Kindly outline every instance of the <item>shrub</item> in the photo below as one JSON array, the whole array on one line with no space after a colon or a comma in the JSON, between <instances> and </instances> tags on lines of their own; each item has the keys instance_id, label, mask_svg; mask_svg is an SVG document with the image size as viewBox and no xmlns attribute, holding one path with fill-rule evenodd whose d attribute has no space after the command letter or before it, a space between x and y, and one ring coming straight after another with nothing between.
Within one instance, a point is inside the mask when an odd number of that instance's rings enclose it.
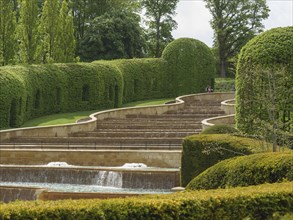
<instances>
[{"instance_id":1,"label":"shrub","mask_svg":"<svg viewBox=\"0 0 293 220\"><path fill-rule=\"evenodd\" d=\"M293 172L292 168L293 164L292 157L291 153L263 153L259 154L255 154L246 156L242 156L225 160L220 162L213 166L209 168L196 177L187 185L187 189L195 190L198 189L208 189L223 188L240 186L257 185L265 183L271 183L283 181L285 179L292 181L293 179Z\"/></svg>"},{"instance_id":2,"label":"shrub","mask_svg":"<svg viewBox=\"0 0 293 220\"><path fill-rule=\"evenodd\" d=\"M238 131L237 129L231 126L223 124L220 124L216 125L209 127L200 133L203 134L228 134L237 133Z\"/></svg>"},{"instance_id":3,"label":"shrub","mask_svg":"<svg viewBox=\"0 0 293 220\"><path fill-rule=\"evenodd\" d=\"M243 155L248 155L253 153L266 151L267 149L263 142L251 138L241 137L234 136L226 134L210 134L208 135L202 134L200 135L196 135L190 136L184 139L183 143L183 147L181 163L181 185L185 186L195 177L208 168L221 161L233 157Z\"/></svg>"},{"instance_id":4,"label":"shrub","mask_svg":"<svg viewBox=\"0 0 293 220\"><path fill-rule=\"evenodd\" d=\"M164 50L162 54L162 58L166 60L168 63L167 71L169 88L168 92L171 97L194 93L204 92L206 87L214 85L215 69L215 61L212 53L209 47L203 43L197 40L189 38L182 38L174 41L169 44Z\"/></svg>"},{"instance_id":5,"label":"shrub","mask_svg":"<svg viewBox=\"0 0 293 220\"><path fill-rule=\"evenodd\" d=\"M280 217L293 211L293 194L291 188L293 182L270 184L230 189L208 190L210 191L192 191L175 193L168 195L162 195L142 196L134 198L103 200L74 200L52 201L44 202L40 201L30 202L21 202L19 201L7 204L1 204L0 209L0 219L6 220L27 219L152 219L156 220L161 219L178 219L182 220L186 219L197 219L199 220L212 219L218 220L223 219L254 219L258 220L269 219L277 212Z\"/></svg>"},{"instance_id":6,"label":"shrub","mask_svg":"<svg viewBox=\"0 0 293 220\"><path fill-rule=\"evenodd\" d=\"M290 132L293 128L293 65L293 26L288 27L271 29L257 36L247 43L242 49L238 61L236 80L236 127L243 132L252 134L258 132L265 134L271 133L270 127ZM262 132L261 129L267 129Z\"/></svg>"}]
</instances>

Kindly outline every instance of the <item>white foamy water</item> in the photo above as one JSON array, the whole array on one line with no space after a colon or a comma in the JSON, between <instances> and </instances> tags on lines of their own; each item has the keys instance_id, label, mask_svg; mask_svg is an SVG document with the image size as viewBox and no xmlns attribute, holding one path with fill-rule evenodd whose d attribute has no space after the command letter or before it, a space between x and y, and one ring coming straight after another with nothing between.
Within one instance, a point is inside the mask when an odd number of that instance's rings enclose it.
<instances>
[{"instance_id":1,"label":"white foamy water","mask_svg":"<svg viewBox=\"0 0 293 220\"><path fill-rule=\"evenodd\" d=\"M51 162L46 165L47 166L62 167L65 167L72 166L65 162Z\"/></svg>"},{"instance_id":2,"label":"white foamy water","mask_svg":"<svg viewBox=\"0 0 293 220\"><path fill-rule=\"evenodd\" d=\"M100 186L111 187L122 188L122 174L121 172L109 171L99 171L96 181L96 185Z\"/></svg>"},{"instance_id":3,"label":"white foamy water","mask_svg":"<svg viewBox=\"0 0 293 220\"><path fill-rule=\"evenodd\" d=\"M122 166L120 167L124 168L147 168L148 166L143 163L126 163Z\"/></svg>"}]
</instances>

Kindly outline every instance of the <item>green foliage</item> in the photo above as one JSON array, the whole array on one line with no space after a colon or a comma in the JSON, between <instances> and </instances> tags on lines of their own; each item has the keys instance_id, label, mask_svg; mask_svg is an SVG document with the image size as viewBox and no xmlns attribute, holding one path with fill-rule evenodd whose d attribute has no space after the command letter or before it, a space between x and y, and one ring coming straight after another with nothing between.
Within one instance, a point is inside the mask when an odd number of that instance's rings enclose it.
<instances>
[{"instance_id":1,"label":"green foliage","mask_svg":"<svg viewBox=\"0 0 293 220\"><path fill-rule=\"evenodd\" d=\"M145 43L146 44L142 28L141 28L139 23L140 19L138 15L131 12L123 11L113 11L115 12L105 14L89 22L89 26L86 30L79 49L79 54L82 61L89 61L105 59L108 60L122 58L126 58L143 57L145 49Z\"/></svg>"},{"instance_id":2,"label":"green foliage","mask_svg":"<svg viewBox=\"0 0 293 220\"><path fill-rule=\"evenodd\" d=\"M203 43L197 40L188 38L182 38L174 41L169 44L165 49L162 56L168 63L168 81L169 89L168 94L173 97L185 94L204 92L206 87L213 84L214 79L215 75L215 64L213 55L209 47L208 47Z\"/></svg>"},{"instance_id":3,"label":"green foliage","mask_svg":"<svg viewBox=\"0 0 293 220\"><path fill-rule=\"evenodd\" d=\"M293 60L293 27L286 27L284 28L276 28L265 32L254 38L243 48L239 57L236 82L237 93L236 96L236 123L238 129L246 133L259 133L263 135L270 134L272 141L276 140L277 132L286 131L292 134L293 124ZM266 129L263 133L260 128Z\"/></svg>"},{"instance_id":4,"label":"green foliage","mask_svg":"<svg viewBox=\"0 0 293 220\"><path fill-rule=\"evenodd\" d=\"M59 19L58 19L60 5L58 0L45 0L42 10L40 23L38 28L39 40L40 41L37 48L37 63L53 63L55 60L57 46L56 41L57 43L57 37L59 33L58 28L59 23L58 25Z\"/></svg>"},{"instance_id":5,"label":"green foliage","mask_svg":"<svg viewBox=\"0 0 293 220\"><path fill-rule=\"evenodd\" d=\"M262 153L260 154L255 154L246 156L242 156L222 161L211 167L206 170L196 177L188 184L186 188L191 190L204 189L211 189L233 187L242 186L257 185L265 183L269 183L280 182L284 180L293 181L293 172L292 168L293 164L292 157L292 153Z\"/></svg>"},{"instance_id":6,"label":"green foliage","mask_svg":"<svg viewBox=\"0 0 293 220\"><path fill-rule=\"evenodd\" d=\"M216 125L209 127L202 132L200 133L203 134L228 134L237 133L238 131L237 129L231 126L223 124L220 124Z\"/></svg>"},{"instance_id":7,"label":"green foliage","mask_svg":"<svg viewBox=\"0 0 293 220\"><path fill-rule=\"evenodd\" d=\"M262 20L266 19L269 15L269 9L265 1L261 0L253 1L246 1L244 2L240 0L227 1L215 0L205 0L207 9L208 8L212 15L211 25L214 30L215 36L215 45L218 49L219 67L221 77L226 77L226 72L229 66L233 65L233 60L231 63L231 59L240 52L240 49L256 34L260 33L263 29Z\"/></svg>"},{"instance_id":8,"label":"green foliage","mask_svg":"<svg viewBox=\"0 0 293 220\"><path fill-rule=\"evenodd\" d=\"M19 52L20 56L20 63L26 63L31 64L35 62L36 54L37 42L37 38L38 32L37 34L38 20L38 0L22 0L19 5L20 9L20 13L19 22L17 29L17 36L20 41L19 49L21 50Z\"/></svg>"},{"instance_id":9,"label":"green foliage","mask_svg":"<svg viewBox=\"0 0 293 220\"><path fill-rule=\"evenodd\" d=\"M4 0L0 0L0 66L2 66L13 63L15 58L17 43L15 31L16 27L16 20L15 13L13 10L13 2L11 1Z\"/></svg>"},{"instance_id":10,"label":"green foliage","mask_svg":"<svg viewBox=\"0 0 293 220\"><path fill-rule=\"evenodd\" d=\"M56 38L56 43L55 62L61 63L65 63L72 62L74 61L76 45L75 44L74 30L73 25L73 21L72 12L69 10L67 0L63 0L61 8L59 13L58 24L58 34Z\"/></svg>"},{"instance_id":11,"label":"green foliage","mask_svg":"<svg viewBox=\"0 0 293 220\"><path fill-rule=\"evenodd\" d=\"M148 31L148 45L150 50L149 55L153 57L160 57L165 46L173 40L171 31L176 28L177 24L175 20L171 17L174 16L176 7L179 0L141 0L141 4L145 11L145 15L147 19Z\"/></svg>"},{"instance_id":12,"label":"green foliage","mask_svg":"<svg viewBox=\"0 0 293 220\"><path fill-rule=\"evenodd\" d=\"M139 219L149 219L157 220L174 219L181 220L196 219L200 220L213 219L217 220L226 219L253 219L257 220L270 219L277 213L281 216L292 213L293 198L292 189L292 182L270 184L230 189L225 189L202 191L194 191L175 193L168 195L158 195L140 196L135 198L100 200L73 200L53 201L41 202L43 201L25 202L19 201L7 204L1 204L0 209L0 219L6 220L27 219Z\"/></svg>"},{"instance_id":13,"label":"green foliage","mask_svg":"<svg viewBox=\"0 0 293 220\"><path fill-rule=\"evenodd\" d=\"M253 139L244 137L239 137L226 134L212 134L206 135L202 134L200 135L196 135L185 138L183 142L183 147L181 163L181 185L185 186L195 177L208 168L212 166L220 161L233 157L243 155L247 155L258 152L266 151L266 147L264 146L263 142Z\"/></svg>"},{"instance_id":14,"label":"green foliage","mask_svg":"<svg viewBox=\"0 0 293 220\"><path fill-rule=\"evenodd\" d=\"M231 78L216 78L215 80L215 84L214 91L217 92L230 92L235 91L235 79Z\"/></svg>"}]
</instances>

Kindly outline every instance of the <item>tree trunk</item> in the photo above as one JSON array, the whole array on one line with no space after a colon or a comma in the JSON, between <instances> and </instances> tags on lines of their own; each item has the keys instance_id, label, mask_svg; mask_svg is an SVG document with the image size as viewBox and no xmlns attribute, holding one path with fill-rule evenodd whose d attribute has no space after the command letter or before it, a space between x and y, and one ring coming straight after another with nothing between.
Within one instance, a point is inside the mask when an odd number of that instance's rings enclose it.
<instances>
[{"instance_id":1,"label":"tree trunk","mask_svg":"<svg viewBox=\"0 0 293 220\"><path fill-rule=\"evenodd\" d=\"M224 78L226 77L225 64L225 63L223 59L222 60L220 56L220 75L223 79Z\"/></svg>"}]
</instances>

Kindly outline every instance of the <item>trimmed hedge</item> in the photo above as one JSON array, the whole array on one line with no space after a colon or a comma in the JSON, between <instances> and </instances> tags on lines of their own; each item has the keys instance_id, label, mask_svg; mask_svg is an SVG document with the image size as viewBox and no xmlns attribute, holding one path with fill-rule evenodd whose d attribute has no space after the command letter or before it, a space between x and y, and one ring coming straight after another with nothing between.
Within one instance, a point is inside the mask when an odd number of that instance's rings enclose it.
<instances>
[{"instance_id":1,"label":"trimmed hedge","mask_svg":"<svg viewBox=\"0 0 293 220\"><path fill-rule=\"evenodd\" d=\"M254 139L243 137L234 136L226 134L202 134L190 136L184 139L183 143L183 147L181 163L181 185L185 186L195 177L208 168L221 161L232 157L251 154L259 152L267 151L267 146L265 146L263 142Z\"/></svg>"},{"instance_id":2,"label":"trimmed hedge","mask_svg":"<svg viewBox=\"0 0 293 220\"><path fill-rule=\"evenodd\" d=\"M169 44L164 50L162 54L162 58L168 62L167 72L168 76L168 82L169 88L168 92L171 97L194 93L205 92L205 88L208 86L214 86L215 70L215 62L213 54L209 47L202 42L194 39L188 38L182 38L174 41Z\"/></svg>"},{"instance_id":3,"label":"trimmed hedge","mask_svg":"<svg viewBox=\"0 0 293 220\"><path fill-rule=\"evenodd\" d=\"M238 60L236 78L236 127L240 130L249 134L254 134L268 122L271 124L279 122L283 124L279 128L288 131L292 133L293 129L293 55L293 26L281 28L275 28L265 32L255 37L246 44L242 49ZM271 116L267 112L275 109L274 117L276 121L272 123Z\"/></svg>"},{"instance_id":4,"label":"trimmed hedge","mask_svg":"<svg viewBox=\"0 0 293 220\"><path fill-rule=\"evenodd\" d=\"M0 129L12 127L18 127L31 118L62 112L70 112L119 107L123 103L145 99L174 97L176 95L182 95L193 92L200 92L214 77L213 70L215 66L210 57L210 49L204 44L196 40L190 39L178 39L166 47L163 58L149 59L136 59L105 61L96 61L92 63L57 64L22 66L6 66L0 68ZM177 60L176 53L180 54Z\"/></svg>"},{"instance_id":5,"label":"trimmed hedge","mask_svg":"<svg viewBox=\"0 0 293 220\"><path fill-rule=\"evenodd\" d=\"M53 201L43 202L39 201L31 202L21 202L19 201L7 204L1 204L0 209L0 219L5 220L46 219L99 219L103 220L108 219L152 219L157 220L176 219L180 220L195 219L201 220L212 219L218 220L227 219L254 219L259 220L270 219L276 212L280 216L293 212L293 193L291 189L293 182L285 182L287 183L269 184L239 188L202 191L194 191L175 193L168 195L162 195L142 196L134 198L103 200L73 200Z\"/></svg>"},{"instance_id":6,"label":"trimmed hedge","mask_svg":"<svg viewBox=\"0 0 293 220\"><path fill-rule=\"evenodd\" d=\"M232 187L241 186L257 185L265 183L271 183L280 182L285 179L291 181L293 180L293 172L292 168L293 164L292 155L291 153L262 153L245 156L242 156L225 160L220 162L213 166L209 168L197 176L188 184L186 188L191 190L204 189L211 189Z\"/></svg>"}]
</instances>

